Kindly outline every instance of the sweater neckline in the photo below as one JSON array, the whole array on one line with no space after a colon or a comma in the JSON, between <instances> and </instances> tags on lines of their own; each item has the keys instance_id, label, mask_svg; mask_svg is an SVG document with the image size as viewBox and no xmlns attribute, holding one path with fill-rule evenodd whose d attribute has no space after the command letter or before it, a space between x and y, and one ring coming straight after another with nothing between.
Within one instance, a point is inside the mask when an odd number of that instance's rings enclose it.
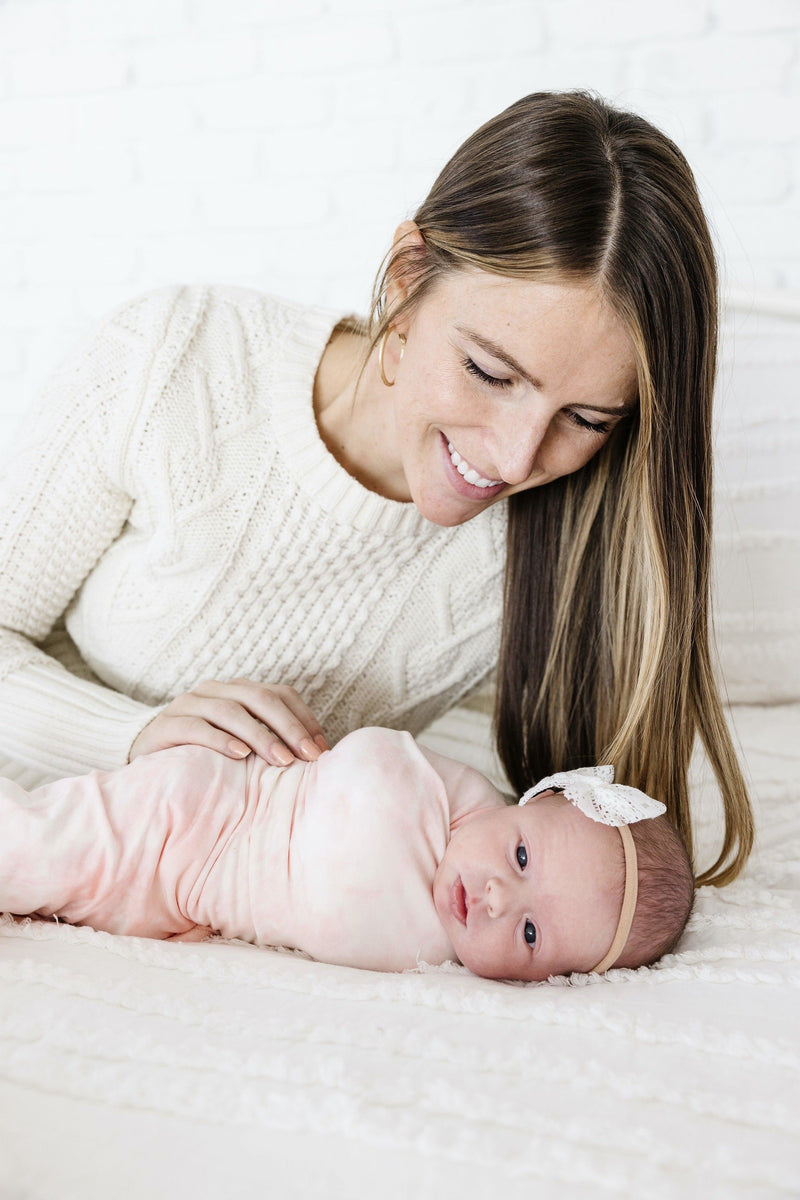
<instances>
[{"instance_id":1,"label":"sweater neckline","mask_svg":"<svg viewBox=\"0 0 800 1200\"><path fill-rule=\"evenodd\" d=\"M323 352L342 314L315 307L301 308L296 320L287 333L285 342L274 363L275 393L273 399L276 430L282 449L292 464L296 482L305 495L340 521L361 531L385 534L416 535L435 528L419 511L412 502L401 502L383 497L371 491L348 473L327 448L319 432L313 406L313 390L316 373Z\"/></svg>"}]
</instances>

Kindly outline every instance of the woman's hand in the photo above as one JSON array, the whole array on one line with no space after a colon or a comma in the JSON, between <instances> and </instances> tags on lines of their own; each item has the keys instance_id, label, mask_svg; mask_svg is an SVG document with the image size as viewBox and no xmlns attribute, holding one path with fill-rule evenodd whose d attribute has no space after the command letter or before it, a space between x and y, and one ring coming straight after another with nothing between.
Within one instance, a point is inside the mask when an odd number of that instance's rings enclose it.
<instances>
[{"instance_id":1,"label":"woman's hand","mask_svg":"<svg viewBox=\"0 0 800 1200\"><path fill-rule=\"evenodd\" d=\"M296 758L313 762L328 745L318 721L300 696L292 687L256 683L247 679L235 679L228 682L209 680L176 697L139 733L130 750L129 761L143 754L181 744L198 744L212 749L239 760L252 751L273 765L287 766Z\"/></svg>"}]
</instances>

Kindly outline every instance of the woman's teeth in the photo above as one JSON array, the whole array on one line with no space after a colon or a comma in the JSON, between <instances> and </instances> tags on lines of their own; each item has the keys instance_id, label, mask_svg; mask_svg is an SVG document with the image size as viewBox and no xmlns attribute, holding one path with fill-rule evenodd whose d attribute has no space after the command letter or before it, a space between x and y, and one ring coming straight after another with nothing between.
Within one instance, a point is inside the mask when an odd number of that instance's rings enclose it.
<instances>
[{"instance_id":1,"label":"woman's teeth","mask_svg":"<svg viewBox=\"0 0 800 1200\"><path fill-rule=\"evenodd\" d=\"M452 443L448 442L447 446L453 464L466 481L475 486L482 488L497 486L503 480L491 480L483 478L468 462L461 457L455 449Z\"/></svg>"}]
</instances>

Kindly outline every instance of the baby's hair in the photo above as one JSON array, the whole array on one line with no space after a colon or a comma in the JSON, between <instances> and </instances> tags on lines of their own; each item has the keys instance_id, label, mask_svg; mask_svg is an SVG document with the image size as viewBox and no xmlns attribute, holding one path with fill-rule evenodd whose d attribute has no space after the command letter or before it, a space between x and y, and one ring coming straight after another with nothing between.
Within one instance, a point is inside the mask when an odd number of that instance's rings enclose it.
<instances>
[{"instance_id":1,"label":"baby's hair","mask_svg":"<svg viewBox=\"0 0 800 1200\"><path fill-rule=\"evenodd\" d=\"M636 967L649 965L674 949L688 921L694 898L694 878L692 864L682 837L664 815L632 823L629 827L635 844L638 863L638 897L632 927L622 953L615 965L619 967Z\"/></svg>"}]
</instances>

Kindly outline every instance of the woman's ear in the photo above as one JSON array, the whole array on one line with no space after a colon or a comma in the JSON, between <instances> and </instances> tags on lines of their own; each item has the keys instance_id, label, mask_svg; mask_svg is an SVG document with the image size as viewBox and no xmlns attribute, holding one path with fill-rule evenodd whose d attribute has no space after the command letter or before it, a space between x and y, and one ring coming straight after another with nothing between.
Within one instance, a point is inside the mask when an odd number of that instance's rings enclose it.
<instances>
[{"instance_id":1,"label":"woman's ear","mask_svg":"<svg viewBox=\"0 0 800 1200\"><path fill-rule=\"evenodd\" d=\"M420 245L424 244L421 232L415 222L411 219L407 219L400 223L395 232L393 239L393 247L397 247L401 243L408 238L411 242L415 242Z\"/></svg>"},{"instance_id":2,"label":"woman's ear","mask_svg":"<svg viewBox=\"0 0 800 1200\"><path fill-rule=\"evenodd\" d=\"M387 276L386 297L387 308L391 310L406 299L418 277L422 258L425 253L425 241L418 227L411 219L402 222L395 231L392 247L392 265Z\"/></svg>"}]
</instances>

